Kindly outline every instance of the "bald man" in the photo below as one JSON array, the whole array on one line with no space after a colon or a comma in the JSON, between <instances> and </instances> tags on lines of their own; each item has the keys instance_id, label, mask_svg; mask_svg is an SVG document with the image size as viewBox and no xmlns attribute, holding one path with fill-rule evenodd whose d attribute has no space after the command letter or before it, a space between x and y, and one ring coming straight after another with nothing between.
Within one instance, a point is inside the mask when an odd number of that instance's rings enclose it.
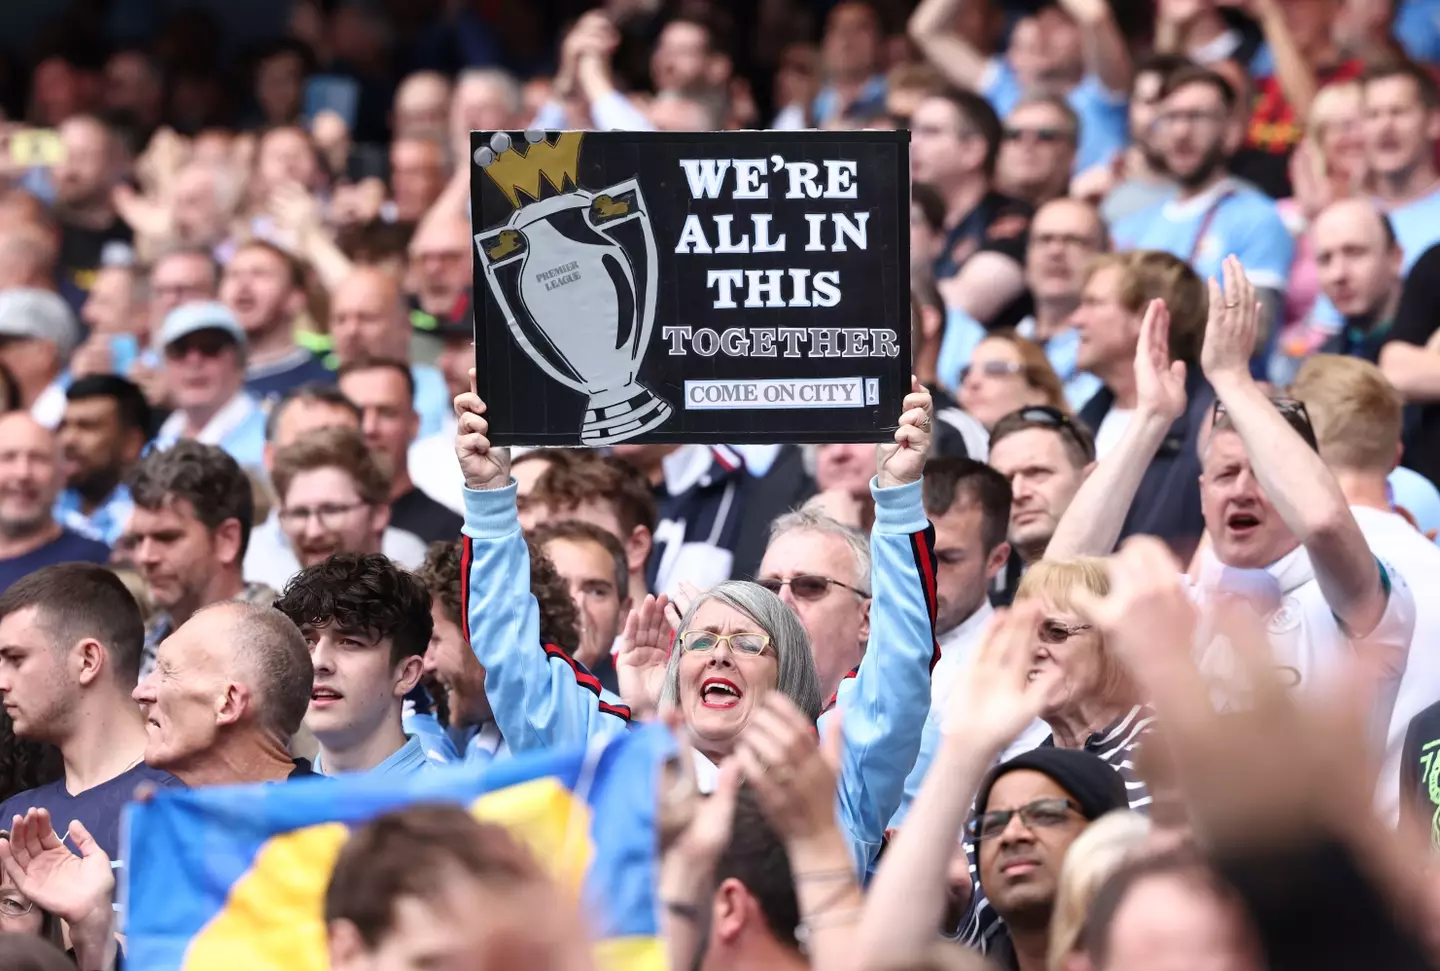
<instances>
[{"instance_id":1,"label":"bald man","mask_svg":"<svg viewBox=\"0 0 1440 971\"><path fill-rule=\"evenodd\" d=\"M227 601L203 608L160 644L154 670L135 687L133 698L145 710L147 739L143 758L147 765L170 772L188 786L237 784L285 780L314 774L307 760L291 758L289 747L308 709L314 676L308 648L301 631L274 607Z\"/></svg>"},{"instance_id":2,"label":"bald man","mask_svg":"<svg viewBox=\"0 0 1440 971\"><path fill-rule=\"evenodd\" d=\"M341 368L376 360L409 363L411 358L411 325L398 283L392 275L378 267L357 267L337 288L331 301L329 327L336 357ZM414 409L420 417L420 435L428 435L441 431L452 410L452 397L443 373L433 365L413 363L410 367L414 389Z\"/></svg>"},{"instance_id":3,"label":"bald man","mask_svg":"<svg viewBox=\"0 0 1440 971\"><path fill-rule=\"evenodd\" d=\"M58 460L58 448L53 434L24 412L16 411L0 416L0 592L21 578L45 566L74 561L104 564L110 560L110 550L106 545L88 539L60 525L51 513L62 482Z\"/></svg>"},{"instance_id":4,"label":"bald man","mask_svg":"<svg viewBox=\"0 0 1440 971\"><path fill-rule=\"evenodd\" d=\"M397 89L393 105L393 127L396 139L425 139L437 140L445 138L452 86L446 77L435 71L420 71L407 76Z\"/></svg>"},{"instance_id":5,"label":"bald man","mask_svg":"<svg viewBox=\"0 0 1440 971\"><path fill-rule=\"evenodd\" d=\"M1343 317L1344 325L1322 347L1321 352L1357 356L1376 363L1398 306L1402 285L1403 252L1388 218L1367 198L1353 198L1332 203L1317 216L1311 228L1320 283L1326 296Z\"/></svg>"},{"instance_id":6,"label":"bald man","mask_svg":"<svg viewBox=\"0 0 1440 971\"><path fill-rule=\"evenodd\" d=\"M444 153L440 143L434 139L402 138L393 142L390 151L390 190L396 219L404 221L419 221L440 196L445 187L446 175Z\"/></svg>"},{"instance_id":7,"label":"bald man","mask_svg":"<svg viewBox=\"0 0 1440 971\"><path fill-rule=\"evenodd\" d=\"M471 284L472 264L470 227L467 216L441 207L434 210L420 223L410 243L409 252L416 289L415 296L421 310L437 318L452 319Z\"/></svg>"},{"instance_id":8,"label":"bald man","mask_svg":"<svg viewBox=\"0 0 1440 971\"><path fill-rule=\"evenodd\" d=\"M63 284L81 293L87 293L95 270L101 265L108 253L129 248L133 240L131 228L119 217L112 201L112 193L124 175L126 162L122 148L108 127L94 116L78 115L65 121L57 130L66 151L63 160L50 171L55 190L55 207L61 226L60 262Z\"/></svg>"}]
</instances>

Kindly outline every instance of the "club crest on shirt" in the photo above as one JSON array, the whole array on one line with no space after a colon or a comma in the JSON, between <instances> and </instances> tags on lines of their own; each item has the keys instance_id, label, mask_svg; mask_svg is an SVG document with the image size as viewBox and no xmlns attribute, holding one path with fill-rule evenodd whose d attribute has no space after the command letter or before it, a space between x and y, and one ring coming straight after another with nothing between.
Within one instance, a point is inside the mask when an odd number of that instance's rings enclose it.
<instances>
[{"instance_id":1,"label":"club crest on shirt","mask_svg":"<svg viewBox=\"0 0 1440 971\"><path fill-rule=\"evenodd\" d=\"M1285 634L1299 627L1302 615L1302 611L1297 599L1292 596L1287 596L1271 616L1267 624L1267 629L1270 634L1275 635Z\"/></svg>"}]
</instances>

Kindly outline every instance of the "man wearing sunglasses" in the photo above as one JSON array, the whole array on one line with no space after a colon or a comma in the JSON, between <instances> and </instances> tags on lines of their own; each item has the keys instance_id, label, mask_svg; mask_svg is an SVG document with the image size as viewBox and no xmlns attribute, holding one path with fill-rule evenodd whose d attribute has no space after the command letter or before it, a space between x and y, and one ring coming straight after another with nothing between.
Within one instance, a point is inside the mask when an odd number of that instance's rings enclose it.
<instances>
[{"instance_id":1,"label":"man wearing sunglasses","mask_svg":"<svg viewBox=\"0 0 1440 971\"><path fill-rule=\"evenodd\" d=\"M1037 207L1066 194L1074 162L1079 122L1074 110L1061 99L1051 96L1036 95L1027 97L1018 103L1005 118L997 169L997 180L1000 190Z\"/></svg>"},{"instance_id":2,"label":"man wearing sunglasses","mask_svg":"<svg viewBox=\"0 0 1440 971\"><path fill-rule=\"evenodd\" d=\"M245 390L247 336L233 312L221 302L201 301L181 305L167 315L161 331L165 375L176 408L157 434L154 447L166 448L183 438L221 447L243 467L262 464L265 441L265 416L256 399Z\"/></svg>"}]
</instances>

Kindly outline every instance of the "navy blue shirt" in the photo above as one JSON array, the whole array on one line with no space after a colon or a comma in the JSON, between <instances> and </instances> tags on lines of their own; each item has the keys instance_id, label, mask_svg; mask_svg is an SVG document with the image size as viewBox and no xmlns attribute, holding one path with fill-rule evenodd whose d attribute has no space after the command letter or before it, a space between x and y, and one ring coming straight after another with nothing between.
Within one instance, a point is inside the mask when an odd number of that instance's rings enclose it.
<instances>
[{"instance_id":1,"label":"navy blue shirt","mask_svg":"<svg viewBox=\"0 0 1440 971\"><path fill-rule=\"evenodd\" d=\"M293 355L285 361L247 369L245 389L263 403L268 403L280 398L293 389L307 383L314 382L333 384L336 376L335 372L326 367L322 360L304 349L297 347Z\"/></svg>"},{"instance_id":2,"label":"navy blue shirt","mask_svg":"<svg viewBox=\"0 0 1440 971\"><path fill-rule=\"evenodd\" d=\"M67 791L64 778L13 796L0 805L0 826L8 830L15 815L23 815L31 808L44 808L50 812L53 826L58 833L64 834L72 820L79 820L111 859L113 868L121 866L120 827L121 811L124 805L133 799L137 786L147 782L158 787L181 787L182 783L171 774L151 767L142 762L111 779L74 795ZM74 850L73 844L67 839L66 845Z\"/></svg>"},{"instance_id":3,"label":"navy blue shirt","mask_svg":"<svg viewBox=\"0 0 1440 971\"><path fill-rule=\"evenodd\" d=\"M56 539L28 553L9 559L0 559L0 593L23 577L41 568L67 562L86 562L104 565L110 561L111 551L105 544L91 540L69 529L64 529Z\"/></svg>"}]
</instances>

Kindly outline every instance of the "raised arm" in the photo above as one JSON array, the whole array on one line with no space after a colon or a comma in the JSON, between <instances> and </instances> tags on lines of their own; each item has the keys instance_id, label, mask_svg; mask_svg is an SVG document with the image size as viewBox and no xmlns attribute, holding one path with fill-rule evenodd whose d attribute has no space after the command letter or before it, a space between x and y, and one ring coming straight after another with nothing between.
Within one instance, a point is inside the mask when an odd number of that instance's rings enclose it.
<instances>
[{"instance_id":1,"label":"raised arm","mask_svg":"<svg viewBox=\"0 0 1440 971\"><path fill-rule=\"evenodd\" d=\"M1097 77L1108 91L1122 95L1128 93L1132 77L1132 63L1127 45L1112 14L1107 0L1062 0L1062 6L1076 21L1080 30L1086 71Z\"/></svg>"},{"instance_id":2,"label":"raised arm","mask_svg":"<svg viewBox=\"0 0 1440 971\"><path fill-rule=\"evenodd\" d=\"M871 533L872 579L871 627L866 652L854 675L843 680L831 709L821 716L822 734L830 718L842 717L844 742L838 796L839 818L851 841L855 864L862 873L871 866L884 839L885 828L903 798L905 780L917 756L930 699L930 671L939 656L934 629L936 563L933 547L933 531L926 518L921 497L921 476L930 445L932 401L917 381L906 398L894 444L880 446L877 476L871 485L877 516Z\"/></svg>"},{"instance_id":3,"label":"raised arm","mask_svg":"<svg viewBox=\"0 0 1440 971\"><path fill-rule=\"evenodd\" d=\"M530 557L517 516L515 482L510 476L509 450L490 447L485 404L473 390L456 397L457 432L456 453L465 482L462 562L464 569L463 605L470 645L486 671L486 691L497 725L512 751L582 743L589 738L625 730L630 720L629 709L604 697L598 679L559 648L540 639L538 603L530 590Z\"/></svg>"},{"instance_id":4,"label":"raised arm","mask_svg":"<svg viewBox=\"0 0 1440 971\"><path fill-rule=\"evenodd\" d=\"M1236 257L1230 256L1224 263L1224 290L1213 278L1209 282L1209 315L1202 354L1203 369L1242 440L1255 477L1281 517L1309 553L1316 579L1330 608L1351 635L1362 637L1375 629L1385 612L1389 594L1377 561L1355 521L1341 489L1316 451L1291 427L1249 373L1249 362L1256 336L1260 311L1254 288Z\"/></svg>"},{"instance_id":5,"label":"raised arm","mask_svg":"<svg viewBox=\"0 0 1440 971\"><path fill-rule=\"evenodd\" d=\"M953 30L953 21L964 0L922 0L909 19L907 29L910 38L936 69L951 83L962 88L978 90L982 85L991 60L967 40Z\"/></svg>"},{"instance_id":6,"label":"raised arm","mask_svg":"<svg viewBox=\"0 0 1440 971\"><path fill-rule=\"evenodd\" d=\"M1035 630L1040 620L1039 607L1031 602L997 614L967 667L957 677L946 718L945 734L934 763L907 818L879 866L866 901L856 939L856 967L866 969L886 966L923 950L935 941L946 904L948 869L959 844L964 823L986 772L1003 750L1039 714L1050 686L1049 679L1029 680Z\"/></svg>"},{"instance_id":7,"label":"raised arm","mask_svg":"<svg viewBox=\"0 0 1440 971\"><path fill-rule=\"evenodd\" d=\"M1085 480L1058 524L1044 556L1050 559L1064 559L1084 555L1106 555L1113 551L1132 503L1147 469L1174 421L1185 411L1187 403L1185 391L1186 365L1169 359L1169 315L1164 301L1152 300L1142 321L1135 359L1137 390L1137 410L1116 446Z\"/></svg>"},{"instance_id":8,"label":"raised arm","mask_svg":"<svg viewBox=\"0 0 1440 971\"><path fill-rule=\"evenodd\" d=\"M1259 23L1274 60L1274 73L1283 94L1297 118L1307 117L1317 89L1314 67L1306 60L1284 19L1284 9L1279 0L1252 0L1249 4L1250 12Z\"/></svg>"}]
</instances>

